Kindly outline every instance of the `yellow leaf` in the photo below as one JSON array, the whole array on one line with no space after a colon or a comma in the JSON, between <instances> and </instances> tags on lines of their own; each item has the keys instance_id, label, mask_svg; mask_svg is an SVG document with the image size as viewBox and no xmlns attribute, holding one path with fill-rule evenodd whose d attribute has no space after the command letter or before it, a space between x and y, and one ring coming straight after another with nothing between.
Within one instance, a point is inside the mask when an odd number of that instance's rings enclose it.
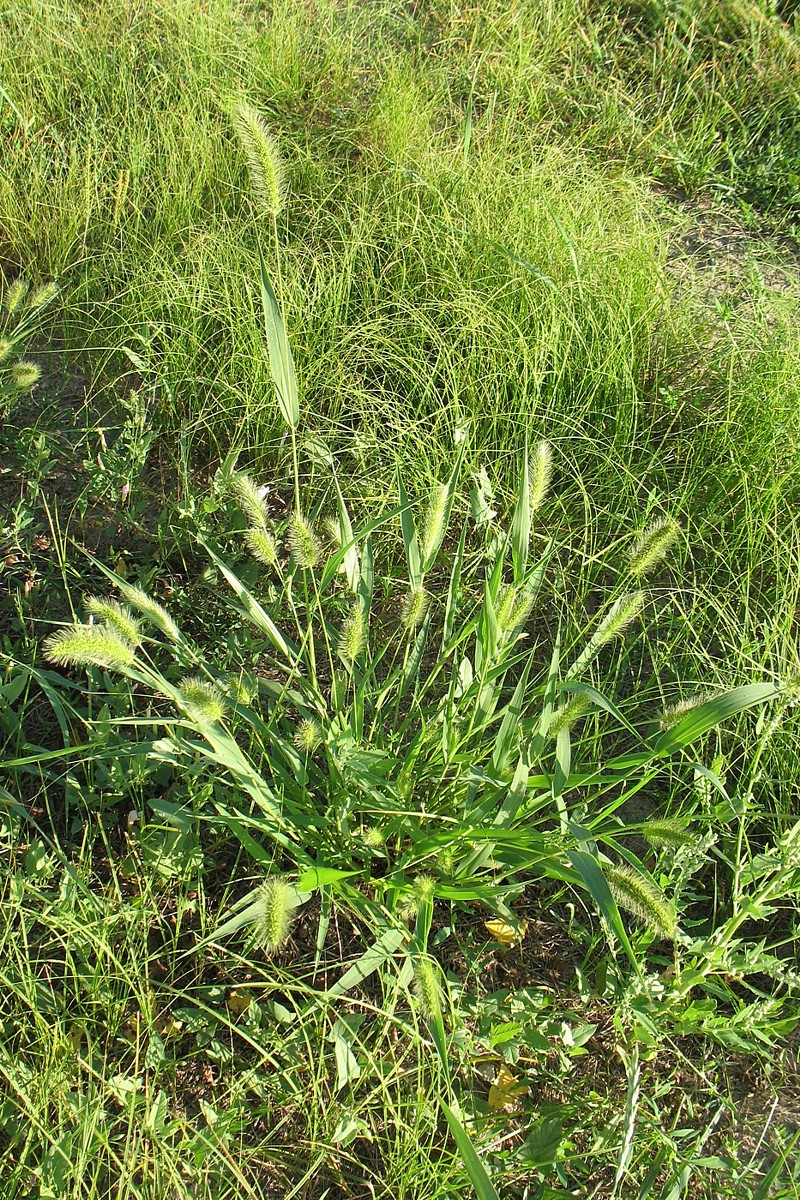
<instances>
[{"instance_id":1,"label":"yellow leaf","mask_svg":"<svg viewBox=\"0 0 800 1200\"><path fill-rule=\"evenodd\" d=\"M504 1063L499 1069L496 1078L489 1091L488 1101L490 1108L494 1111L504 1111L516 1106L520 1097L525 1094L527 1090L526 1086L517 1079Z\"/></svg>"},{"instance_id":2,"label":"yellow leaf","mask_svg":"<svg viewBox=\"0 0 800 1200\"><path fill-rule=\"evenodd\" d=\"M227 1004L230 1010L235 1014L240 1014L246 1011L249 1007L252 1001L252 995L243 993L233 989L229 994L227 1000Z\"/></svg>"},{"instance_id":3,"label":"yellow leaf","mask_svg":"<svg viewBox=\"0 0 800 1200\"><path fill-rule=\"evenodd\" d=\"M506 948L510 948L520 943L524 937L527 929L527 921L523 919L519 920L516 928L500 918L495 918L485 922L485 928L499 944Z\"/></svg>"}]
</instances>

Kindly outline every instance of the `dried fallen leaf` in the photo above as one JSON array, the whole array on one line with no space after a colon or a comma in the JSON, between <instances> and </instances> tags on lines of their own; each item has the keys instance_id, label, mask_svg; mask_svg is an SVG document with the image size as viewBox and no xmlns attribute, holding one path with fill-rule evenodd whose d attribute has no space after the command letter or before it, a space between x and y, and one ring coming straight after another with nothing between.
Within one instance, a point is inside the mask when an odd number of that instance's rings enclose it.
<instances>
[{"instance_id":1,"label":"dried fallen leaf","mask_svg":"<svg viewBox=\"0 0 800 1200\"><path fill-rule=\"evenodd\" d=\"M527 920L521 919L518 923L516 928L500 918L495 918L485 922L485 928L500 945L506 948L510 948L520 943L524 937L527 929Z\"/></svg>"},{"instance_id":2,"label":"dried fallen leaf","mask_svg":"<svg viewBox=\"0 0 800 1200\"><path fill-rule=\"evenodd\" d=\"M499 1069L494 1082L489 1090L488 1102L490 1107L493 1111L505 1111L515 1108L518 1104L520 1099L527 1091L527 1087L503 1064Z\"/></svg>"}]
</instances>

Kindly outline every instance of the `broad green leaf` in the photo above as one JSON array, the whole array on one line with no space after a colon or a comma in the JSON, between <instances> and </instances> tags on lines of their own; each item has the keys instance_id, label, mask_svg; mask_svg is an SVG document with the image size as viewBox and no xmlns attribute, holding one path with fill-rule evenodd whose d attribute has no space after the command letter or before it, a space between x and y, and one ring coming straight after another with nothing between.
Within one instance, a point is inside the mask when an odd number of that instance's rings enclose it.
<instances>
[{"instance_id":1,"label":"broad green leaf","mask_svg":"<svg viewBox=\"0 0 800 1200\"><path fill-rule=\"evenodd\" d=\"M422 588L423 576L418 537L411 506L406 493L401 474L398 468L398 487L401 510L401 528L410 582L412 589Z\"/></svg>"},{"instance_id":2,"label":"broad green leaf","mask_svg":"<svg viewBox=\"0 0 800 1200\"><path fill-rule=\"evenodd\" d=\"M532 655L526 659L523 670L496 737L490 768L493 773L500 775L506 765L512 749L519 739L519 723L524 710L529 673L532 663Z\"/></svg>"},{"instance_id":3,"label":"broad green leaf","mask_svg":"<svg viewBox=\"0 0 800 1200\"><path fill-rule=\"evenodd\" d=\"M196 538L212 559L241 602L243 614L249 619L254 626L266 634L273 646L290 664L294 664L298 651L296 646L283 634L261 604L200 535Z\"/></svg>"},{"instance_id":4,"label":"broad green leaf","mask_svg":"<svg viewBox=\"0 0 800 1200\"><path fill-rule=\"evenodd\" d=\"M777 699L781 694L781 690L771 683L757 683L738 687L714 697L693 709L673 727L667 730L657 739L654 749L658 755L670 754L691 744L704 734L731 717L751 707Z\"/></svg>"},{"instance_id":5,"label":"broad green leaf","mask_svg":"<svg viewBox=\"0 0 800 1200\"><path fill-rule=\"evenodd\" d=\"M359 873L353 870L344 870L322 866L314 866L308 870L299 878L296 886L299 893L310 893L323 887Z\"/></svg>"},{"instance_id":6,"label":"broad green leaf","mask_svg":"<svg viewBox=\"0 0 800 1200\"><path fill-rule=\"evenodd\" d=\"M343 563L346 577L351 591L356 595L360 594L361 574L357 544L354 539L353 531L347 508L337 479L334 474L334 481L337 493L339 512L339 519L344 555Z\"/></svg>"},{"instance_id":7,"label":"broad green leaf","mask_svg":"<svg viewBox=\"0 0 800 1200\"><path fill-rule=\"evenodd\" d=\"M291 428L296 429L299 423L300 413L294 362L279 305L268 277L262 252L259 245L259 257L262 301L270 369L276 388L279 406L284 419Z\"/></svg>"},{"instance_id":8,"label":"broad green leaf","mask_svg":"<svg viewBox=\"0 0 800 1200\"><path fill-rule=\"evenodd\" d=\"M338 980L328 990L325 994L327 998L332 999L342 995L365 980L388 959L392 957L408 937L407 931L387 927L381 935Z\"/></svg>"},{"instance_id":9,"label":"broad green leaf","mask_svg":"<svg viewBox=\"0 0 800 1200\"><path fill-rule=\"evenodd\" d=\"M609 927L616 935L627 954L638 975L642 974L640 967L630 942L615 901L611 893L597 857L584 850L576 849L568 852L566 857L579 874L586 889L605 918Z\"/></svg>"}]
</instances>

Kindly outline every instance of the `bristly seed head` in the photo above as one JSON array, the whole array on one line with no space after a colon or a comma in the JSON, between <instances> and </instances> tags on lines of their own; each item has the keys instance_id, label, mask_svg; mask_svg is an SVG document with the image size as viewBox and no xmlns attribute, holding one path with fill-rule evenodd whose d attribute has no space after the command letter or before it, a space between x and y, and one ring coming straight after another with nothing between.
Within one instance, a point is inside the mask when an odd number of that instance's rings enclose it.
<instances>
[{"instance_id":1,"label":"bristly seed head","mask_svg":"<svg viewBox=\"0 0 800 1200\"><path fill-rule=\"evenodd\" d=\"M53 301L59 294L59 288L53 281L43 285L36 290L31 297L30 302L30 307L34 310L38 310L44 307Z\"/></svg>"},{"instance_id":2,"label":"bristly seed head","mask_svg":"<svg viewBox=\"0 0 800 1200\"><path fill-rule=\"evenodd\" d=\"M408 633L416 631L423 623L430 603L430 593L423 587L418 587L410 590L405 597L401 614L401 625Z\"/></svg>"},{"instance_id":3,"label":"bristly seed head","mask_svg":"<svg viewBox=\"0 0 800 1200\"><path fill-rule=\"evenodd\" d=\"M192 721L201 726L213 725L222 721L226 710L222 694L213 684L201 677L194 676L181 679L179 686L180 700L181 706Z\"/></svg>"},{"instance_id":4,"label":"bristly seed head","mask_svg":"<svg viewBox=\"0 0 800 1200\"><path fill-rule=\"evenodd\" d=\"M8 337L0 338L0 364L10 355L14 348L14 344Z\"/></svg>"},{"instance_id":5,"label":"bristly seed head","mask_svg":"<svg viewBox=\"0 0 800 1200\"><path fill-rule=\"evenodd\" d=\"M545 440L540 440L529 463L529 485L530 507L531 514L535 513L541 506L545 499L549 488L552 475L552 446Z\"/></svg>"},{"instance_id":6,"label":"bristly seed head","mask_svg":"<svg viewBox=\"0 0 800 1200\"><path fill-rule=\"evenodd\" d=\"M265 881L259 889L257 900L258 908L254 923L255 940L268 951L273 952L280 949L288 939L297 902L296 890L281 876L272 876Z\"/></svg>"},{"instance_id":7,"label":"bristly seed head","mask_svg":"<svg viewBox=\"0 0 800 1200\"><path fill-rule=\"evenodd\" d=\"M231 489L240 508L250 524L258 529L266 529L268 517L265 498L267 489L258 485L249 475L242 473L236 473L231 480Z\"/></svg>"},{"instance_id":8,"label":"bristly seed head","mask_svg":"<svg viewBox=\"0 0 800 1200\"><path fill-rule=\"evenodd\" d=\"M4 302L4 307L9 315L14 315L19 311L23 304L28 291L29 285L22 277L18 277L5 293Z\"/></svg>"},{"instance_id":9,"label":"bristly seed head","mask_svg":"<svg viewBox=\"0 0 800 1200\"><path fill-rule=\"evenodd\" d=\"M159 629L174 642L182 641L179 628L166 609L155 601L142 589L134 585L119 582L120 591L131 606L139 611L145 619Z\"/></svg>"},{"instance_id":10,"label":"bristly seed head","mask_svg":"<svg viewBox=\"0 0 800 1200\"><path fill-rule=\"evenodd\" d=\"M421 549L421 557L423 570L428 570L443 538L445 521L447 515L448 495L448 489L447 484L436 484L427 508L424 522Z\"/></svg>"},{"instance_id":11,"label":"bristly seed head","mask_svg":"<svg viewBox=\"0 0 800 1200\"><path fill-rule=\"evenodd\" d=\"M353 605L348 616L343 624L338 643L338 650L341 657L347 664L352 665L363 653L367 644L367 618L358 600Z\"/></svg>"},{"instance_id":12,"label":"bristly seed head","mask_svg":"<svg viewBox=\"0 0 800 1200\"><path fill-rule=\"evenodd\" d=\"M319 722L311 718L304 718L298 726L294 738L294 744L297 750L307 755L312 755L322 743L323 735Z\"/></svg>"},{"instance_id":13,"label":"bristly seed head","mask_svg":"<svg viewBox=\"0 0 800 1200\"><path fill-rule=\"evenodd\" d=\"M24 392L32 389L41 377L41 369L37 364L28 360L20 360L13 364L11 370L14 383L17 389Z\"/></svg>"},{"instance_id":14,"label":"bristly seed head","mask_svg":"<svg viewBox=\"0 0 800 1200\"><path fill-rule=\"evenodd\" d=\"M558 709L554 713L547 732L550 737L555 738L565 729L571 730L574 724L585 715L590 703L589 698L583 693L575 693Z\"/></svg>"},{"instance_id":15,"label":"bristly seed head","mask_svg":"<svg viewBox=\"0 0 800 1200\"><path fill-rule=\"evenodd\" d=\"M680 526L672 517L664 517L654 522L645 529L630 551L630 572L637 579L644 576L663 560L680 535Z\"/></svg>"},{"instance_id":16,"label":"bristly seed head","mask_svg":"<svg viewBox=\"0 0 800 1200\"><path fill-rule=\"evenodd\" d=\"M307 570L312 570L318 565L321 554L321 548L313 527L307 519L300 513L294 513L290 520L288 534L288 539L293 560L297 566Z\"/></svg>"},{"instance_id":17,"label":"bristly seed head","mask_svg":"<svg viewBox=\"0 0 800 1200\"><path fill-rule=\"evenodd\" d=\"M684 699L665 708L660 716L659 725L661 729L665 731L673 728L686 716L700 706L713 698L713 692L706 691Z\"/></svg>"},{"instance_id":18,"label":"bristly seed head","mask_svg":"<svg viewBox=\"0 0 800 1200\"><path fill-rule=\"evenodd\" d=\"M140 625L130 610L125 606L116 601L91 596L86 598L84 602L87 612L97 619L105 622L110 627L125 641L130 645L135 647L141 644L142 634Z\"/></svg>"},{"instance_id":19,"label":"bristly seed head","mask_svg":"<svg viewBox=\"0 0 800 1200\"><path fill-rule=\"evenodd\" d=\"M663 818L651 818L642 826L641 834L645 841L655 847L667 847L677 849L688 846L694 847L699 849L700 845L699 839L687 828L680 822Z\"/></svg>"},{"instance_id":20,"label":"bristly seed head","mask_svg":"<svg viewBox=\"0 0 800 1200\"><path fill-rule=\"evenodd\" d=\"M674 940L677 934L677 925L674 911L664 895L638 871L628 866L616 866L604 865L604 872L610 892L618 906L637 918L655 935L666 940Z\"/></svg>"},{"instance_id":21,"label":"bristly seed head","mask_svg":"<svg viewBox=\"0 0 800 1200\"><path fill-rule=\"evenodd\" d=\"M249 103L242 101L235 106L232 113L232 124L245 156L249 170L253 194L264 215L275 217L281 212L284 205L286 189L286 179L285 168L275 140L259 112Z\"/></svg>"},{"instance_id":22,"label":"bristly seed head","mask_svg":"<svg viewBox=\"0 0 800 1200\"><path fill-rule=\"evenodd\" d=\"M644 606L645 598L643 591L636 591L622 595L614 605L598 631L598 639L601 645L605 645L621 634L636 618L641 612Z\"/></svg>"},{"instance_id":23,"label":"bristly seed head","mask_svg":"<svg viewBox=\"0 0 800 1200\"><path fill-rule=\"evenodd\" d=\"M440 980L440 969L434 959L426 954L416 957L413 962L414 978L414 990L421 1014L427 1019L436 1018L441 1011L442 1001L442 988Z\"/></svg>"},{"instance_id":24,"label":"bristly seed head","mask_svg":"<svg viewBox=\"0 0 800 1200\"><path fill-rule=\"evenodd\" d=\"M249 528L244 535L246 544L253 557L264 565L270 567L277 566L277 547L276 542L272 534L263 528Z\"/></svg>"},{"instance_id":25,"label":"bristly seed head","mask_svg":"<svg viewBox=\"0 0 800 1200\"><path fill-rule=\"evenodd\" d=\"M108 670L131 668L134 663L133 647L114 630L104 625L72 625L51 635L45 640L44 647L45 657L60 666L83 666L94 665Z\"/></svg>"}]
</instances>

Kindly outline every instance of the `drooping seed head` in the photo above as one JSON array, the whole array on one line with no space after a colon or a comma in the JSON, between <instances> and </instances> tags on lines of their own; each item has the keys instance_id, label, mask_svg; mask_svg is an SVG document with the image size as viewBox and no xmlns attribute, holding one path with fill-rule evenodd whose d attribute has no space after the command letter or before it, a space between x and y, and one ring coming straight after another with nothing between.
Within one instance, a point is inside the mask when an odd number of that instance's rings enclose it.
<instances>
[{"instance_id":1,"label":"drooping seed head","mask_svg":"<svg viewBox=\"0 0 800 1200\"><path fill-rule=\"evenodd\" d=\"M81 625L77 624L58 631L45 639L44 646L45 657L60 666L85 666L92 665L111 670L130 668L134 663L134 652L130 643L122 638L115 630L105 625Z\"/></svg>"},{"instance_id":2,"label":"drooping seed head","mask_svg":"<svg viewBox=\"0 0 800 1200\"><path fill-rule=\"evenodd\" d=\"M713 692L705 691L683 699L667 707L662 711L659 721L660 728L665 731L673 728L685 717L697 708L713 698Z\"/></svg>"},{"instance_id":3,"label":"drooping seed head","mask_svg":"<svg viewBox=\"0 0 800 1200\"><path fill-rule=\"evenodd\" d=\"M117 601L91 596L86 598L84 602L87 612L96 619L103 621L130 645L135 647L141 644L142 636L141 627L131 611Z\"/></svg>"},{"instance_id":4,"label":"drooping seed head","mask_svg":"<svg viewBox=\"0 0 800 1200\"><path fill-rule=\"evenodd\" d=\"M284 164L275 140L262 116L251 104L243 101L235 106L232 113L233 128L243 150L249 171L254 198L265 216L275 217L280 213L284 205L286 189L286 176Z\"/></svg>"},{"instance_id":5,"label":"drooping seed head","mask_svg":"<svg viewBox=\"0 0 800 1200\"><path fill-rule=\"evenodd\" d=\"M224 717L226 709L222 694L212 683L199 676L182 678L179 685L180 704L187 716L198 725L205 726L219 723Z\"/></svg>"},{"instance_id":6,"label":"drooping seed head","mask_svg":"<svg viewBox=\"0 0 800 1200\"><path fill-rule=\"evenodd\" d=\"M266 489L258 485L249 475L242 473L236 473L231 480L231 489L240 508L251 525L259 529L267 529Z\"/></svg>"},{"instance_id":7,"label":"drooping seed head","mask_svg":"<svg viewBox=\"0 0 800 1200\"><path fill-rule=\"evenodd\" d=\"M278 950L288 941L297 900L295 889L281 876L271 876L259 888L257 900L258 909L254 922L254 934L257 942L270 952Z\"/></svg>"},{"instance_id":8,"label":"drooping seed head","mask_svg":"<svg viewBox=\"0 0 800 1200\"><path fill-rule=\"evenodd\" d=\"M277 547L275 539L270 532L262 528L253 527L247 530L244 536L247 547L254 558L266 566L273 567L277 564Z\"/></svg>"},{"instance_id":9,"label":"drooping seed head","mask_svg":"<svg viewBox=\"0 0 800 1200\"><path fill-rule=\"evenodd\" d=\"M36 289L30 300L30 307L34 310L38 310L44 307L53 301L59 295L59 287L53 282L49 282Z\"/></svg>"},{"instance_id":10,"label":"drooping seed head","mask_svg":"<svg viewBox=\"0 0 800 1200\"><path fill-rule=\"evenodd\" d=\"M421 626L425 618L430 602L430 594L423 586L410 589L405 598L401 614L401 625L408 633L413 632Z\"/></svg>"},{"instance_id":11,"label":"drooping seed head","mask_svg":"<svg viewBox=\"0 0 800 1200\"><path fill-rule=\"evenodd\" d=\"M144 619L159 629L171 640L177 642L181 641L181 636L179 628L166 609L153 599L142 589L135 585L119 582L121 592L130 605L141 613Z\"/></svg>"},{"instance_id":12,"label":"drooping seed head","mask_svg":"<svg viewBox=\"0 0 800 1200\"><path fill-rule=\"evenodd\" d=\"M680 526L672 517L664 517L649 525L637 540L630 552L630 572L637 579L644 576L663 560L680 535Z\"/></svg>"},{"instance_id":13,"label":"drooping seed head","mask_svg":"<svg viewBox=\"0 0 800 1200\"><path fill-rule=\"evenodd\" d=\"M677 924L674 910L664 895L648 880L640 872L629 866L614 866L604 865L604 873L611 893L618 906L638 919L655 935L666 940L674 940L677 934Z\"/></svg>"},{"instance_id":14,"label":"drooping seed head","mask_svg":"<svg viewBox=\"0 0 800 1200\"><path fill-rule=\"evenodd\" d=\"M20 360L11 365L12 377L15 385L18 390L23 392L31 390L41 378L41 368L35 363L28 360Z\"/></svg>"},{"instance_id":15,"label":"drooping seed head","mask_svg":"<svg viewBox=\"0 0 800 1200\"><path fill-rule=\"evenodd\" d=\"M644 606L645 598L643 591L634 591L623 595L616 602L598 630L598 640L601 645L607 644L625 631L641 612Z\"/></svg>"},{"instance_id":16,"label":"drooping seed head","mask_svg":"<svg viewBox=\"0 0 800 1200\"><path fill-rule=\"evenodd\" d=\"M297 566L307 570L312 570L318 565L321 554L321 548L313 527L307 519L300 513L294 513L290 520L288 534L288 539L293 560Z\"/></svg>"},{"instance_id":17,"label":"drooping seed head","mask_svg":"<svg viewBox=\"0 0 800 1200\"><path fill-rule=\"evenodd\" d=\"M687 846L699 848L700 844L698 838L684 825L677 821L661 818L651 818L642 826L641 835L649 844L655 847L665 847L678 849Z\"/></svg>"}]
</instances>

